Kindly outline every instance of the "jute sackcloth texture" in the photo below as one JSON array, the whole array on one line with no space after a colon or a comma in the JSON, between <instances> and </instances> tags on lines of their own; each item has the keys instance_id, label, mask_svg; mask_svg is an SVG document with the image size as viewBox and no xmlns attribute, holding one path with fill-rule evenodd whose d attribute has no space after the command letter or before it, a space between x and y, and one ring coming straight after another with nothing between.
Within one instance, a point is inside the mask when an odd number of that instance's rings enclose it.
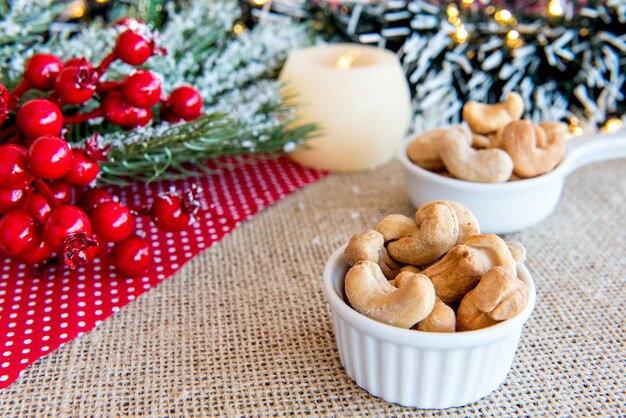
<instances>
[{"instance_id":1,"label":"jute sackcloth texture","mask_svg":"<svg viewBox=\"0 0 626 418\"><path fill-rule=\"evenodd\" d=\"M534 228L505 237L522 241L528 249L528 266L539 290L536 310L526 326L512 369L505 383L487 398L466 407L441 411L422 411L403 408L370 396L347 377L339 361L328 307L321 291L322 270L327 257L353 234L373 225L387 213L412 214L399 165L392 164L374 172L345 175L333 175L268 208L185 266L178 274L146 294L95 329L34 364L16 383L0 393L0 413L6 416L184 416L359 415L494 416L616 416L625 414L626 330L626 161L601 163L582 169L568 179L562 200L550 218Z\"/></svg>"}]
</instances>

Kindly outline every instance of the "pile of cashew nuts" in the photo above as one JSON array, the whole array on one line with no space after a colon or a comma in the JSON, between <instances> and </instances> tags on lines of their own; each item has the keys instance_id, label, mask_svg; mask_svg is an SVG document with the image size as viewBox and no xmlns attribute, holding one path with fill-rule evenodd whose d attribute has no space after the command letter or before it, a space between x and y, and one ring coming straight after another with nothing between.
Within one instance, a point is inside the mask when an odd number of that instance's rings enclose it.
<instances>
[{"instance_id":1,"label":"pile of cashew nuts","mask_svg":"<svg viewBox=\"0 0 626 418\"><path fill-rule=\"evenodd\" d=\"M421 206L417 211L414 219L398 214L388 215L373 229L367 230L352 237L344 252L345 259L351 267L345 276L345 293L352 308L364 315L380 322L398 327L430 332L470 331L488 327L510 318L522 311L528 302L528 286L517 277L516 264L526 259L526 250L519 242L506 242L494 234L481 234L478 220L465 206L453 201L434 201Z\"/></svg>"},{"instance_id":2,"label":"pile of cashew nuts","mask_svg":"<svg viewBox=\"0 0 626 418\"><path fill-rule=\"evenodd\" d=\"M567 136L567 126L560 122L544 122L534 125L529 121L520 119L524 111L523 99L516 93L510 93L504 102L488 105L470 101L464 105L462 113L465 124L445 129L436 129L417 136L408 147L407 152L409 159L414 163L426 169L459 179L473 182L492 183L535 177L550 172L560 163L565 154L565 140Z\"/></svg>"}]
</instances>

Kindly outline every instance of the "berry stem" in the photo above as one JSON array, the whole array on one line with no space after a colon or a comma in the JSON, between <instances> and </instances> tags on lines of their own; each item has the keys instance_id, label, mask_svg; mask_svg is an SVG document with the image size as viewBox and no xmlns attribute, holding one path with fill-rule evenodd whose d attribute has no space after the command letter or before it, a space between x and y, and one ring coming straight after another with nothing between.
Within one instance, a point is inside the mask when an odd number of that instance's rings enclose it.
<instances>
[{"instance_id":1,"label":"berry stem","mask_svg":"<svg viewBox=\"0 0 626 418\"><path fill-rule=\"evenodd\" d=\"M45 182L39 178L34 179L34 185L36 189L44 198L49 205L51 209L56 208L59 204L53 193Z\"/></svg>"},{"instance_id":2,"label":"berry stem","mask_svg":"<svg viewBox=\"0 0 626 418\"><path fill-rule=\"evenodd\" d=\"M11 140L13 137L17 132L17 125L14 125L6 129L3 129L0 133L0 144L4 143L7 141Z\"/></svg>"},{"instance_id":3,"label":"berry stem","mask_svg":"<svg viewBox=\"0 0 626 418\"><path fill-rule=\"evenodd\" d=\"M46 99L56 104L60 107L62 106L62 103L56 92L57 91L53 91Z\"/></svg>"},{"instance_id":4,"label":"berry stem","mask_svg":"<svg viewBox=\"0 0 626 418\"><path fill-rule=\"evenodd\" d=\"M24 79L20 81L20 82L10 94L13 96L17 97L18 99L22 97L25 93L31 89L31 85Z\"/></svg>"},{"instance_id":5,"label":"berry stem","mask_svg":"<svg viewBox=\"0 0 626 418\"><path fill-rule=\"evenodd\" d=\"M103 116L103 112L101 108L97 109L87 113L81 114L77 114L70 116L65 116L63 122L65 125L82 123L95 118Z\"/></svg>"},{"instance_id":6,"label":"berry stem","mask_svg":"<svg viewBox=\"0 0 626 418\"><path fill-rule=\"evenodd\" d=\"M115 52L116 51L113 51L107 55L103 60L98 67L95 68L95 72L98 76L98 77L104 74L107 70L111 63L117 58Z\"/></svg>"},{"instance_id":7,"label":"berry stem","mask_svg":"<svg viewBox=\"0 0 626 418\"><path fill-rule=\"evenodd\" d=\"M101 93L116 89L123 84L122 83L121 81L102 81L104 82L99 82L96 88L97 92Z\"/></svg>"},{"instance_id":8,"label":"berry stem","mask_svg":"<svg viewBox=\"0 0 626 418\"><path fill-rule=\"evenodd\" d=\"M10 137L6 140L5 144L13 144L18 143L21 139L22 138L20 133L18 132L15 133L15 134Z\"/></svg>"}]
</instances>

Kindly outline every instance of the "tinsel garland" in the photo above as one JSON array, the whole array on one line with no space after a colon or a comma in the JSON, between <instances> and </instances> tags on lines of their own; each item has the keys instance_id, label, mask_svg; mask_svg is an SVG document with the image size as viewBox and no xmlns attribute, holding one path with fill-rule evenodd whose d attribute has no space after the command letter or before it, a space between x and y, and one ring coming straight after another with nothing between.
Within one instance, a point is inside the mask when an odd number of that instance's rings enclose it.
<instances>
[{"instance_id":1,"label":"tinsel garland","mask_svg":"<svg viewBox=\"0 0 626 418\"><path fill-rule=\"evenodd\" d=\"M518 91L525 100L527 112L525 116L533 120L564 120L571 123L573 133L582 133L583 129L594 130L607 124L619 123L626 113L624 86L626 75L626 0L568 2L559 0L547 2L482 2L475 0L436 3L417 0L402 0L363 2L327 2L274 0L253 11L251 16L258 19L261 10L274 19L287 14L298 20L305 20L330 41L350 41L396 49L412 89L414 118L413 129L421 130L458 122L463 103L470 100L492 103L502 100L511 91Z\"/></svg>"},{"instance_id":2,"label":"tinsel garland","mask_svg":"<svg viewBox=\"0 0 626 418\"><path fill-rule=\"evenodd\" d=\"M167 49L167 55L152 57L144 66L162 76L164 93L168 94L174 87L191 83L203 96L206 115L202 120L170 126L165 123L129 131L122 131L101 120L72 127L69 139L79 142L95 132L103 133L103 143L114 145L113 158L103 167L101 180L119 182L125 177L147 180L159 178L173 178L194 173L188 167L201 165L201 159L260 152L290 150L310 137L313 125L290 129L289 123L294 117L294 111L284 105L279 93L281 86L275 77L288 52L311 42L305 26L288 22L260 24L250 30L236 26L242 12L235 0L218 0L175 4L169 2L163 11L167 19L157 34L159 45ZM15 0L0 18L0 28L6 33L13 33L15 37L0 44L0 82L11 88L21 77L25 63L35 52L50 52L64 58L83 56L92 62L98 62L110 51L119 29L100 21L84 26L77 34L67 30L53 33L50 28L60 12L58 3L47 0L34 4L21 0ZM126 65L116 60L107 73L107 79L116 79L132 70ZM99 103L92 100L81 111L97 108ZM198 145L211 143L198 153Z\"/></svg>"}]
</instances>

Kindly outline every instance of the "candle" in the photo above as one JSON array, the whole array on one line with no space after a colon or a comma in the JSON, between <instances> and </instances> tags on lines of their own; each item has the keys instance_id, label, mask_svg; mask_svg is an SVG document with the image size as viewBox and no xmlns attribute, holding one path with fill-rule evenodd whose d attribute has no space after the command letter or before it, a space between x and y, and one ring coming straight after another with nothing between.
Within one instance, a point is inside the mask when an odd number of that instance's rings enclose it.
<instances>
[{"instance_id":1,"label":"candle","mask_svg":"<svg viewBox=\"0 0 626 418\"><path fill-rule=\"evenodd\" d=\"M396 55L389 51L373 47L353 44L332 44L315 46L299 50L290 54L280 76L281 81L285 84L283 95L287 103L297 105L298 124L316 123L320 125L321 135L308 141L306 146L295 150L290 156L300 164L310 167L339 172L355 171L375 168L391 160L405 135L410 115L410 96L407 82Z\"/></svg>"}]
</instances>

